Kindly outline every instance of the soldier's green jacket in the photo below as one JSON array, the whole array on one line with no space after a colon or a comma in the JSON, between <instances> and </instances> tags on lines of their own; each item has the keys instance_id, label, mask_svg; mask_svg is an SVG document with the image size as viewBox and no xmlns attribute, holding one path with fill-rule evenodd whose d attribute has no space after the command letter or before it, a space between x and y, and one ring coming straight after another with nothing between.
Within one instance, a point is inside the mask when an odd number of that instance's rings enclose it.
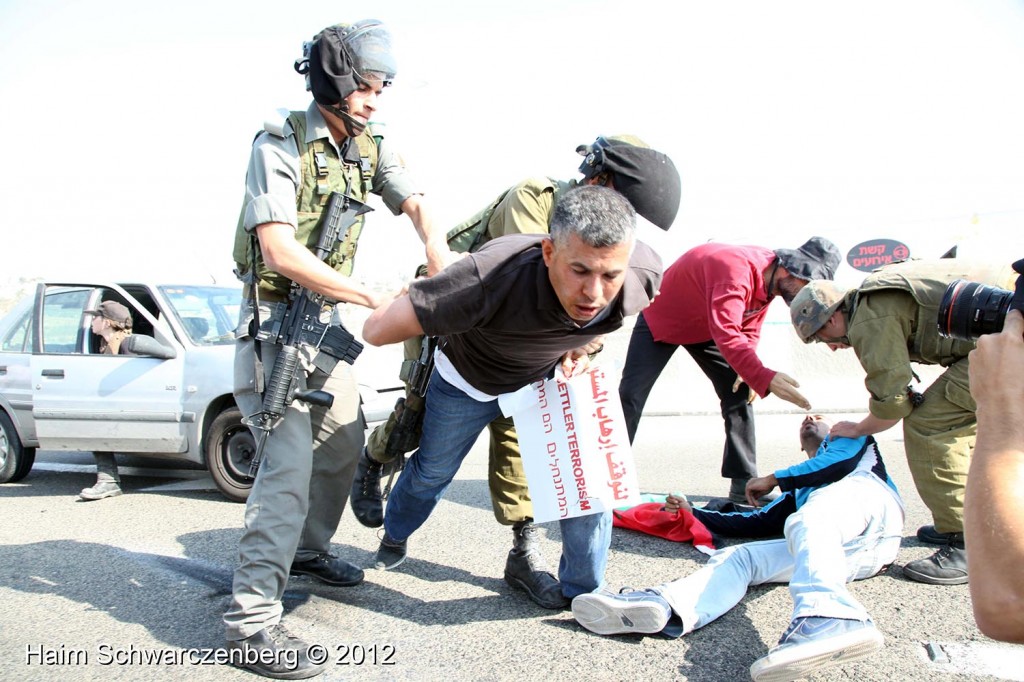
<instances>
[{"instance_id":1,"label":"soldier's green jacket","mask_svg":"<svg viewBox=\"0 0 1024 682\"><path fill-rule=\"evenodd\" d=\"M1007 266L1002 268L950 259L934 261L910 261L884 267L870 274L858 288L847 293L845 300L847 312L847 336L866 373L865 384L870 394L869 411L880 419L903 419L914 409L906 391L913 378L911 362L947 366L965 358L975 343L941 337L938 332L938 309L948 284L958 278L1008 288L1013 279L1012 270Z\"/></svg>"},{"instance_id":2,"label":"soldier's green jacket","mask_svg":"<svg viewBox=\"0 0 1024 682\"><path fill-rule=\"evenodd\" d=\"M539 176L529 178L507 189L485 208L447 233L447 241L452 250L458 252L472 252L491 239L510 234L546 234L549 230L549 223L556 199L561 193L577 185L577 181L562 181Z\"/></svg>"}]
</instances>

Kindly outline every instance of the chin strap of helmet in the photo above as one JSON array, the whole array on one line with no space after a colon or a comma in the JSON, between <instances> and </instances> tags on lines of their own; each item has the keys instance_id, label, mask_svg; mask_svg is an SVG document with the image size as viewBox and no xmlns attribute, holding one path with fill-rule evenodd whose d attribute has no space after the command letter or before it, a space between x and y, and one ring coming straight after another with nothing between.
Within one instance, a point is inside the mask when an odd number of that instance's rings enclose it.
<instances>
[{"instance_id":1,"label":"chin strap of helmet","mask_svg":"<svg viewBox=\"0 0 1024 682\"><path fill-rule=\"evenodd\" d=\"M366 124L360 120L353 117L348 111L348 103L342 102L340 106L326 105L323 106L341 120L349 137L354 138L360 135L366 128Z\"/></svg>"}]
</instances>

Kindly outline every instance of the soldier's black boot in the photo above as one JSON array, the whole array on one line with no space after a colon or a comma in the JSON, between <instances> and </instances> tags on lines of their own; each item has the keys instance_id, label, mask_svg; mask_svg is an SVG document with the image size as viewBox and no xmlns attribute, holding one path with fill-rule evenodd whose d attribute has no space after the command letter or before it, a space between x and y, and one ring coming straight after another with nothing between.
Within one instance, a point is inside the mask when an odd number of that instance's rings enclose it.
<instances>
[{"instance_id":1,"label":"soldier's black boot","mask_svg":"<svg viewBox=\"0 0 1024 682\"><path fill-rule=\"evenodd\" d=\"M362 525L372 528L380 527L383 523L383 504L380 483L384 465L370 458L365 447L360 457L350 493L350 505L356 518Z\"/></svg>"},{"instance_id":2,"label":"soldier's black boot","mask_svg":"<svg viewBox=\"0 0 1024 682\"><path fill-rule=\"evenodd\" d=\"M907 578L919 582L941 585L955 585L967 583L968 578L966 550L963 533L950 533L947 544L930 557L910 562L904 566L903 573Z\"/></svg>"},{"instance_id":3,"label":"soldier's black boot","mask_svg":"<svg viewBox=\"0 0 1024 682\"><path fill-rule=\"evenodd\" d=\"M504 578L509 585L524 590L533 601L544 608L556 610L566 608L570 602L563 594L559 582L549 570L537 546L536 539L537 529L530 521L523 521L513 525L514 545L508 556L505 569Z\"/></svg>"}]
</instances>

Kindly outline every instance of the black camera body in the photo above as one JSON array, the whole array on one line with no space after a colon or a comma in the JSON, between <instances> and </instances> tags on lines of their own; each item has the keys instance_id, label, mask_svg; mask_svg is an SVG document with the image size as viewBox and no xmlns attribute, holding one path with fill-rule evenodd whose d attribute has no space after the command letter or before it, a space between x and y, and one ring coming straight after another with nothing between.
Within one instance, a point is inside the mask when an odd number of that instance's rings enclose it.
<instances>
[{"instance_id":1,"label":"black camera body","mask_svg":"<svg viewBox=\"0 0 1024 682\"><path fill-rule=\"evenodd\" d=\"M949 284L940 303L937 322L939 335L972 342L982 335L1001 332L1006 314L1011 308L1024 312L1024 258L1015 262L1012 267L1018 275L1013 292L997 287L959 279L955 280Z\"/></svg>"}]
</instances>

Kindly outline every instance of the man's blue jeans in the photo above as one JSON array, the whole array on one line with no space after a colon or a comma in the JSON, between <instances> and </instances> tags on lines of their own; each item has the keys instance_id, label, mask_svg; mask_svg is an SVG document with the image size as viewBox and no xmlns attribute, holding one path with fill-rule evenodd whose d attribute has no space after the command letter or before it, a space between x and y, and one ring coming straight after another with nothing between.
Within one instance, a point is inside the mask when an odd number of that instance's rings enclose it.
<instances>
[{"instance_id":1,"label":"man's blue jeans","mask_svg":"<svg viewBox=\"0 0 1024 682\"><path fill-rule=\"evenodd\" d=\"M454 477L464 459L485 427L501 414L497 400L486 402L477 401L447 382L435 371L431 377L426 399L426 409L419 449L410 459L389 496L385 515L384 526L389 538L400 541L408 539L428 518ZM599 589L603 584L611 532L611 513L600 513L560 521L563 551L559 567L559 577L564 595L568 598Z\"/></svg>"}]
</instances>

